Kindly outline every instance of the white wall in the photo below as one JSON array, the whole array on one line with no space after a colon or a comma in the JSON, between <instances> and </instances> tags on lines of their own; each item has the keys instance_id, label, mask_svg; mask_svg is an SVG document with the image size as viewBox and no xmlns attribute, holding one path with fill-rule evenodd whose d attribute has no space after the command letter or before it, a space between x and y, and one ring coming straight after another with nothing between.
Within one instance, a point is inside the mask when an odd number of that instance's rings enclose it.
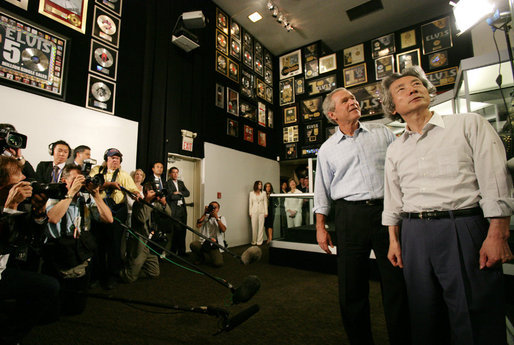
<instances>
[{"instance_id":1,"label":"white wall","mask_svg":"<svg viewBox=\"0 0 514 345\"><path fill-rule=\"evenodd\" d=\"M248 212L248 204L249 194L256 180L260 180L265 183L270 181L276 191L279 187L280 168L277 161L223 147L209 143L205 143L205 157L203 161L202 182L204 205L214 200L221 204L220 214L226 217L228 225L225 237L229 247L247 244L251 242L251 227ZM221 192L221 199L217 198L217 192Z\"/></svg>"},{"instance_id":2,"label":"white wall","mask_svg":"<svg viewBox=\"0 0 514 345\"><path fill-rule=\"evenodd\" d=\"M0 103L2 107L0 114L0 123L10 123L16 127L17 131L28 136L27 148L22 151L25 158L36 168L38 162L52 160L52 158L48 153L48 144L61 139L65 141L73 148L82 144L89 146L92 150L92 158L96 159L101 163L105 150L112 147L118 148L123 154L122 168L127 171L135 170L136 163L138 127L137 122L106 114L73 105L63 102L0 85Z\"/></svg>"},{"instance_id":3,"label":"white wall","mask_svg":"<svg viewBox=\"0 0 514 345\"><path fill-rule=\"evenodd\" d=\"M471 30L474 56L478 56L485 55L492 52L497 52L494 44L492 31L490 26L484 21ZM502 31L497 30L495 34L496 41L498 45L500 51L508 49L507 48L505 33ZM514 46L514 31L510 30L509 34L510 36L511 46ZM460 38L456 38L457 40Z\"/></svg>"}]
</instances>

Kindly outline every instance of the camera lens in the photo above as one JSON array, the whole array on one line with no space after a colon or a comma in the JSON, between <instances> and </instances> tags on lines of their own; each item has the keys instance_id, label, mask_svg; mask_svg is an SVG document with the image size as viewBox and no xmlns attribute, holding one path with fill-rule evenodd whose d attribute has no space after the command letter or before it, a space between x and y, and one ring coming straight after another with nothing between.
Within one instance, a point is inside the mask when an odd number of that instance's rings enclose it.
<instances>
[{"instance_id":1,"label":"camera lens","mask_svg":"<svg viewBox=\"0 0 514 345\"><path fill-rule=\"evenodd\" d=\"M18 136L12 134L8 136L7 141L8 145L11 147L15 148L19 148L22 146L23 140Z\"/></svg>"}]
</instances>

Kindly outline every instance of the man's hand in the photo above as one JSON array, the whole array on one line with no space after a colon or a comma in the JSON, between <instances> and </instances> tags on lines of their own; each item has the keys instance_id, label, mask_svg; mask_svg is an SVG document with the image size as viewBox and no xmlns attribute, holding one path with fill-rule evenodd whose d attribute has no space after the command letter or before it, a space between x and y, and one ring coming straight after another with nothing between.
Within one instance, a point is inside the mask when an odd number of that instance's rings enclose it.
<instances>
[{"instance_id":1,"label":"man's hand","mask_svg":"<svg viewBox=\"0 0 514 345\"><path fill-rule=\"evenodd\" d=\"M289 212L289 217L294 218L296 215L297 211L291 210L287 210L288 214Z\"/></svg>"},{"instance_id":2,"label":"man's hand","mask_svg":"<svg viewBox=\"0 0 514 345\"><path fill-rule=\"evenodd\" d=\"M71 186L68 192L69 194L70 195L75 196L80 190L85 183L85 178L84 176L80 174L81 175L76 176L73 181Z\"/></svg>"},{"instance_id":3,"label":"man's hand","mask_svg":"<svg viewBox=\"0 0 514 345\"><path fill-rule=\"evenodd\" d=\"M11 209L16 210L19 204L20 203L32 195L32 187L29 182L22 181L16 184L15 184L10 188L4 207Z\"/></svg>"},{"instance_id":4,"label":"man's hand","mask_svg":"<svg viewBox=\"0 0 514 345\"><path fill-rule=\"evenodd\" d=\"M479 264L481 269L486 267L490 268L497 264L506 262L514 259L513 255L508 244L510 217L506 217L502 218L491 218L487 237L484 241L480 250L480 259Z\"/></svg>"},{"instance_id":5,"label":"man's hand","mask_svg":"<svg viewBox=\"0 0 514 345\"><path fill-rule=\"evenodd\" d=\"M36 214L41 215L45 213L46 211L46 205L48 198L45 194L41 193L42 194L37 194L33 195L31 200L32 208L32 209Z\"/></svg>"},{"instance_id":6,"label":"man's hand","mask_svg":"<svg viewBox=\"0 0 514 345\"><path fill-rule=\"evenodd\" d=\"M157 197L157 201L163 205L164 206L166 206L166 197L162 196L164 197Z\"/></svg>"},{"instance_id":7,"label":"man's hand","mask_svg":"<svg viewBox=\"0 0 514 345\"><path fill-rule=\"evenodd\" d=\"M90 182L86 184L86 190L94 197L98 196L100 192L100 187L96 185L95 184Z\"/></svg>"},{"instance_id":8,"label":"man's hand","mask_svg":"<svg viewBox=\"0 0 514 345\"><path fill-rule=\"evenodd\" d=\"M106 189L110 188L114 189L121 190L120 185L119 183L115 181L116 182L105 182L102 187L104 188L102 189Z\"/></svg>"},{"instance_id":9,"label":"man's hand","mask_svg":"<svg viewBox=\"0 0 514 345\"><path fill-rule=\"evenodd\" d=\"M317 241L319 245L322 250L329 254L333 254L332 253L328 247L330 246L332 249L334 246L332 242L330 234L326 231L325 226L325 220L326 216L324 214L316 213L316 235Z\"/></svg>"},{"instance_id":10,"label":"man's hand","mask_svg":"<svg viewBox=\"0 0 514 345\"><path fill-rule=\"evenodd\" d=\"M401 250L401 246L399 240L399 228L398 224L393 226L388 226L389 238L389 248L388 252L387 257L393 266L403 268L403 263Z\"/></svg>"}]
</instances>

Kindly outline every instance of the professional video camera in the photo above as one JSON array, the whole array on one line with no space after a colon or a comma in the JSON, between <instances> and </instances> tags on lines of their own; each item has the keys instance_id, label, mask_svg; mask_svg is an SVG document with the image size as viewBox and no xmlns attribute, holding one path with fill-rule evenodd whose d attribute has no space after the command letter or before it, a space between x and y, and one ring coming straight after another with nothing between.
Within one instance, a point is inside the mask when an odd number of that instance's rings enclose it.
<instances>
[{"instance_id":1,"label":"professional video camera","mask_svg":"<svg viewBox=\"0 0 514 345\"><path fill-rule=\"evenodd\" d=\"M32 191L33 195L38 194L45 194L48 198L53 199L64 199L68 192L68 190L65 183L60 182L58 183L43 183L36 181L31 182Z\"/></svg>"},{"instance_id":2,"label":"professional video camera","mask_svg":"<svg viewBox=\"0 0 514 345\"><path fill-rule=\"evenodd\" d=\"M27 140L27 136L12 130L5 128L0 130L0 139L5 139L0 141L0 151L4 151L6 148L21 149L26 148Z\"/></svg>"}]
</instances>

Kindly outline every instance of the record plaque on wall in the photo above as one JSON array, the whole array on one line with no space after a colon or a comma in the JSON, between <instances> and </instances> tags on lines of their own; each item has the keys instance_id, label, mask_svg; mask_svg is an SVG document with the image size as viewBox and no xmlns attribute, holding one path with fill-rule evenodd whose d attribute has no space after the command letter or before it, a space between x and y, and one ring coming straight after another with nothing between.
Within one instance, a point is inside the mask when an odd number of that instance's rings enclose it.
<instances>
[{"instance_id":1,"label":"record plaque on wall","mask_svg":"<svg viewBox=\"0 0 514 345\"><path fill-rule=\"evenodd\" d=\"M100 4L106 7L117 15L121 17L122 11L122 4L123 0L96 0L96 3Z\"/></svg>"},{"instance_id":2,"label":"record plaque on wall","mask_svg":"<svg viewBox=\"0 0 514 345\"><path fill-rule=\"evenodd\" d=\"M293 52L280 56L279 61L279 75L281 80L289 77L297 75L302 73L302 67L301 50L299 49Z\"/></svg>"},{"instance_id":3,"label":"record plaque on wall","mask_svg":"<svg viewBox=\"0 0 514 345\"><path fill-rule=\"evenodd\" d=\"M87 14L88 0L82 0L68 1L56 0L52 1L48 0L39 0L39 13L69 27L82 33L85 33L85 27L87 19Z\"/></svg>"},{"instance_id":4,"label":"record plaque on wall","mask_svg":"<svg viewBox=\"0 0 514 345\"><path fill-rule=\"evenodd\" d=\"M393 33L371 40L372 50L372 58L375 59L395 53L396 49L395 48L395 40L394 33Z\"/></svg>"},{"instance_id":5,"label":"record plaque on wall","mask_svg":"<svg viewBox=\"0 0 514 345\"><path fill-rule=\"evenodd\" d=\"M438 20L433 21L427 24L421 26L422 43L423 49L423 54L425 55L441 50L447 49L453 47L451 27L449 17L445 17Z\"/></svg>"},{"instance_id":6,"label":"record plaque on wall","mask_svg":"<svg viewBox=\"0 0 514 345\"><path fill-rule=\"evenodd\" d=\"M112 80L116 80L117 72L117 59L118 55L118 51L93 39L91 41L90 61L89 70L91 72L97 73L103 76Z\"/></svg>"},{"instance_id":7,"label":"record plaque on wall","mask_svg":"<svg viewBox=\"0 0 514 345\"><path fill-rule=\"evenodd\" d=\"M116 83L97 77L89 73L88 78L87 95L86 108L92 109L110 114L114 114L116 89Z\"/></svg>"},{"instance_id":8,"label":"record plaque on wall","mask_svg":"<svg viewBox=\"0 0 514 345\"><path fill-rule=\"evenodd\" d=\"M95 5L94 12L93 21L92 36L99 39L104 42L118 48L119 44L119 39L121 20L111 14L107 11Z\"/></svg>"}]
</instances>

